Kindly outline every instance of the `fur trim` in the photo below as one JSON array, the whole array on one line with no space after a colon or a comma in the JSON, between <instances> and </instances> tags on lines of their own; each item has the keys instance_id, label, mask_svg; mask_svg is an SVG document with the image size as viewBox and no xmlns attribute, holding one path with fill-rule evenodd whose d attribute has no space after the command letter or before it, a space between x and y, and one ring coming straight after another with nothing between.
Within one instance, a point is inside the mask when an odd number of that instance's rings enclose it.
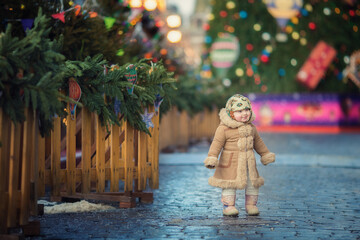
<instances>
[{"instance_id":1,"label":"fur trim","mask_svg":"<svg viewBox=\"0 0 360 240\"><path fill-rule=\"evenodd\" d=\"M255 114L252 112L250 120L246 123L239 122L231 118L226 111L226 109L224 108L222 108L219 113L219 116L222 123L228 127L233 128L237 128L246 124L249 123L253 122L255 119Z\"/></svg>"},{"instance_id":2,"label":"fur trim","mask_svg":"<svg viewBox=\"0 0 360 240\"><path fill-rule=\"evenodd\" d=\"M253 180L251 180L252 184L255 188L258 188L262 186L263 184L264 186L264 179L261 177L259 177Z\"/></svg>"},{"instance_id":3,"label":"fur trim","mask_svg":"<svg viewBox=\"0 0 360 240\"><path fill-rule=\"evenodd\" d=\"M266 165L270 163L275 162L275 154L271 152L268 153L262 156L260 160L262 163L262 164Z\"/></svg>"},{"instance_id":4,"label":"fur trim","mask_svg":"<svg viewBox=\"0 0 360 240\"><path fill-rule=\"evenodd\" d=\"M218 158L210 156L208 157L204 160L204 163L205 167L209 168L209 166L215 166L215 168L217 167L219 163Z\"/></svg>"},{"instance_id":5,"label":"fur trim","mask_svg":"<svg viewBox=\"0 0 360 240\"><path fill-rule=\"evenodd\" d=\"M224 180L216 178L212 176L213 177L210 177L208 181L209 185L220 188L226 188L239 189L243 189L246 187L246 183L240 183L239 181L235 180Z\"/></svg>"}]
</instances>

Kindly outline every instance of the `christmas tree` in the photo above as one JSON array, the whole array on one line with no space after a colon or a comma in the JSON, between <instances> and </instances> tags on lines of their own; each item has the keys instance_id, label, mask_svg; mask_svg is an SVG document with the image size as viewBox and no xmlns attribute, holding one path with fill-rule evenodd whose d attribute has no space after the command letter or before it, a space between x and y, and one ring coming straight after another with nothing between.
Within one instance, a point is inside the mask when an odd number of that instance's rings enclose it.
<instances>
[{"instance_id":1,"label":"christmas tree","mask_svg":"<svg viewBox=\"0 0 360 240\"><path fill-rule=\"evenodd\" d=\"M203 27L208 31L205 39L207 51L203 58L202 77L211 68L213 75L205 78L206 84L217 86L221 85L220 90L230 95L235 92L289 93L296 92L306 92L311 91L298 81L300 69L308 59L315 46L322 41L337 52L333 61L324 69L325 73L320 82L313 91L320 92L359 93L359 88L345 77L342 73L349 63L349 59L354 52L359 49L360 35L358 31L360 24L360 5L353 1L315 0L290 0L286 1L274 0L219 1L213 0L212 5L212 12L209 17L209 22Z\"/></svg>"}]
</instances>

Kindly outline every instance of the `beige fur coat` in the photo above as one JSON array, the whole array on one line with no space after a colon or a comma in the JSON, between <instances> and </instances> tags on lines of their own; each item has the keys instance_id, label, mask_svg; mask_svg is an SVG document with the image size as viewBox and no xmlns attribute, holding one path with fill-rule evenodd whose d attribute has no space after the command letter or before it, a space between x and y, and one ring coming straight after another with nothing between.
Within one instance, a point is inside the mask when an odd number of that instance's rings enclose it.
<instances>
[{"instance_id":1,"label":"beige fur coat","mask_svg":"<svg viewBox=\"0 0 360 240\"><path fill-rule=\"evenodd\" d=\"M246 187L248 170L250 179L254 187L258 188L264 184L264 179L258 175L254 150L260 155L262 164L266 165L275 161L275 154L270 152L257 132L256 127L251 123L255 118L253 113L248 123L244 123L234 120L226 113L226 109L224 107L219 114L221 122L217 129L208 153L208 157L205 159L204 163L206 167L211 168L211 166L215 166L216 170L213 176L209 178L209 184L215 187L224 188L243 189ZM221 155L219 161L218 158L221 151Z\"/></svg>"}]
</instances>

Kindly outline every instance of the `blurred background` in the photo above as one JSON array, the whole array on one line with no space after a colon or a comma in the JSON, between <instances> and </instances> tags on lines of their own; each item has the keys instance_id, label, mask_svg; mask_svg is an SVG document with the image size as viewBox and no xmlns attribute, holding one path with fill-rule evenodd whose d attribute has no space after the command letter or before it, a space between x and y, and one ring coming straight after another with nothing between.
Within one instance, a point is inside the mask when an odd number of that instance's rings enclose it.
<instances>
[{"instance_id":1,"label":"blurred background","mask_svg":"<svg viewBox=\"0 0 360 240\"><path fill-rule=\"evenodd\" d=\"M167 95L161 105L160 148L165 149L171 146L186 146L201 139L211 139L218 123L217 111L225 105L227 99L235 93L240 93L249 97L252 102L258 128L262 132L313 133L325 133L360 132L360 99L359 95L360 81L360 3L355 0L204 0L66 0L47 1L21 0L15 1L5 0L1 2L1 23L0 32L5 32L8 23L13 24L13 35L21 38L26 35L26 29L32 28L39 8L51 19L51 33L54 38L62 37L62 53L69 60L82 60L87 56L92 56L101 52L107 60L120 65L147 57L154 63L162 61L168 71L173 72L176 80L175 87L167 89Z\"/></svg>"}]
</instances>

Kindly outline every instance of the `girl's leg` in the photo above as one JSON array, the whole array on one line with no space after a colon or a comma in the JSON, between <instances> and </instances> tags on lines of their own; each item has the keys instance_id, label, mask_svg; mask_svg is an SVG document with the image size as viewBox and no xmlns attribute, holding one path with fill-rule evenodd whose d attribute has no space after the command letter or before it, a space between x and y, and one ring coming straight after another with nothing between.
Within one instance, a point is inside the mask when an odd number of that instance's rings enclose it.
<instances>
[{"instance_id":1,"label":"girl's leg","mask_svg":"<svg viewBox=\"0 0 360 240\"><path fill-rule=\"evenodd\" d=\"M234 216L238 215L239 211L237 210L235 206L236 194L236 189L222 189L222 196L221 200L223 204L223 215L230 216Z\"/></svg>"},{"instance_id":2,"label":"girl's leg","mask_svg":"<svg viewBox=\"0 0 360 240\"><path fill-rule=\"evenodd\" d=\"M248 215L253 216L259 215L259 211L256 205L258 200L259 188L255 188L252 184L248 174L247 182L247 186L245 190L245 208Z\"/></svg>"}]
</instances>

